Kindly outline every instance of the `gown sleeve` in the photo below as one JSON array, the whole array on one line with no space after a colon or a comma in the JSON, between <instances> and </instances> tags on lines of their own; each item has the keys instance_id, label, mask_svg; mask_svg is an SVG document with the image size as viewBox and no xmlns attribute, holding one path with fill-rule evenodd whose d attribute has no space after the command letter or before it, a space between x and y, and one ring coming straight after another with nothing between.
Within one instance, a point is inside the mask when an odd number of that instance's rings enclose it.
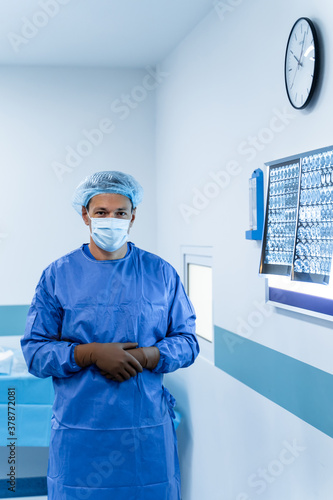
<instances>
[{"instance_id":1,"label":"gown sleeve","mask_svg":"<svg viewBox=\"0 0 333 500\"><path fill-rule=\"evenodd\" d=\"M75 363L74 356L74 350L76 343L60 340L62 324L63 311L54 294L54 278L49 268L44 271L40 280L36 288L35 294L28 313L24 335L21 339L21 347L30 373L41 378L52 376L59 378L68 377L82 369Z\"/></svg>"},{"instance_id":2,"label":"gown sleeve","mask_svg":"<svg viewBox=\"0 0 333 500\"><path fill-rule=\"evenodd\" d=\"M155 344L158 348L160 352L160 359L158 365L152 371L156 373L166 373L174 371L181 368L190 366L195 360L199 352L199 345L195 333L195 322L196 316L193 306L188 297L178 274L174 270L174 275L166 276L167 282L174 282L169 295L169 313L168 330L165 338Z\"/></svg>"}]
</instances>

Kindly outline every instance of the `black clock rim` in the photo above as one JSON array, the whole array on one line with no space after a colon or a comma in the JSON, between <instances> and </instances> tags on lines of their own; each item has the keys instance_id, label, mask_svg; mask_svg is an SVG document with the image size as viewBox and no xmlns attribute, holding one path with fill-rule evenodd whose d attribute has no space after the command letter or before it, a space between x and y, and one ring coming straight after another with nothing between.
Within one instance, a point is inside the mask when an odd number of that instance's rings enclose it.
<instances>
[{"instance_id":1,"label":"black clock rim","mask_svg":"<svg viewBox=\"0 0 333 500\"><path fill-rule=\"evenodd\" d=\"M317 83L319 71L319 66L320 58L318 38L315 26L313 22L309 18L305 17L299 17L295 22L291 29L288 39L286 47L285 56L284 70L285 84L286 91L290 104L296 109L304 109L309 103L312 97ZM286 66L287 58L289 43L295 27L297 23L302 20L305 20L309 25L312 32L315 48L315 54L314 75L309 95L303 105L298 107L294 105L290 97L287 83L286 70Z\"/></svg>"}]
</instances>

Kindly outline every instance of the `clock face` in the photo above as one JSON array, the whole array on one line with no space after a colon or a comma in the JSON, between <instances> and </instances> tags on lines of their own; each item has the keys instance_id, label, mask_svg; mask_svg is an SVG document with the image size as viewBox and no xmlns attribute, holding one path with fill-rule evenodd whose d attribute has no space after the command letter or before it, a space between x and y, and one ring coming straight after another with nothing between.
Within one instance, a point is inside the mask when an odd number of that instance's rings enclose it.
<instances>
[{"instance_id":1,"label":"clock face","mask_svg":"<svg viewBox=\"0 0 333 500\"><path fill-rule=\"evenodd\" d=\"M306 18L301 18L296 21L291 31L287 45L285 60L285 80L288 97L293 107L299 109L304 108L309 102L312 96L317 77L318 69L318 44L315 29L312 22Z\"/></svg>"}]
</instances>

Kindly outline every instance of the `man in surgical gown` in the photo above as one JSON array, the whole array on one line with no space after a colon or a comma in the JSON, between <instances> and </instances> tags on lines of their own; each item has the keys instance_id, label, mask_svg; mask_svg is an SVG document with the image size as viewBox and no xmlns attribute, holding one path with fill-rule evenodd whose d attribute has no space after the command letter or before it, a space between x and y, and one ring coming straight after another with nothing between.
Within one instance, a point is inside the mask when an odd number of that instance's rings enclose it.
<instances>
[{"instance_id":1,"label":"man in surgical gown","mask_svg":"<svg viewBox=\"0 0 333 500\"><path fill-rule=\"evenodd\" d=\"M138 248L128 240L128 233L135 219L137 205L141 202L143 189L133 177L118 171L108 171L94 174L83 181L75 192L73 204L90 230L90 242L71 252L49 265L42 273L28 315L25 333L21 340L22 348L30 373L38 377L52 376L55 391L48 468L48 500L180 500L180 480L176 437L172 419L175 400L163 385L163 374L191 365L199 352L195 331L195 311L185 292L179 276L173 267L160 257Z\"/></svg>"}]
</instances>

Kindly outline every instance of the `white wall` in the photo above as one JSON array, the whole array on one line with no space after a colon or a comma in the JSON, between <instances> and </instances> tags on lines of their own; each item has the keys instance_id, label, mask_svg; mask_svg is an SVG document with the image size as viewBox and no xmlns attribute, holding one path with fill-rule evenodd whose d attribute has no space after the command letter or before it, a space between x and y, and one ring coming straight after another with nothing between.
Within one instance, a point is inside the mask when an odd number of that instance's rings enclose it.
<instances>
[{"instance_id":1,"label":"white wall","mask_svg":"<svg viewBox=\"0 0 333 500\"><path fill-rule=\"evenodd\" d=\"M240 326L264 299L264 280L258 276L260 244L245 240L245 232L248 228L248 179L255 168L262 167L264 162L332 144L331 120L333 77L333 67L329 58L333 45L330 23L333 12L332 4L323 0L269 2L258 0L254 2L220 2L221 9L214 10L163 63L162 68L170 74L157 96L157 134L158 254L170 261L180 272L180 245L213 245L214 324L240 334L244 333ZM287 440L290 444L294 440L305 449L270 483L266 482L265 492L260 496L266 500L296 499L309 500L329 500L332 495L333 446L330 438L230 377L201 358L189 369L167 376L167 384L174 394L185 417L183 429L179 428L183 478L183 500L247 500L260 497L256 488L248 484L249 476L279 457ZM333 344L332 325L300 315L273 310L249 336L253 340L333 374ZM297 112L290 106L284 88L284 59L286 42L293 23L302 15L311 18L318 26L324 45L323 79L318 97L309 109ZM210 189L211 173L230 170L233 161L233 173L214 197L207 201L192 198ZM264 130L273 124L282 129L250 152L248 142L255 137L268 137ZM184 203L198 212L186 219L181 212ZM223 12L222 5L231 9Z\"/></svg>"},{"instance_id":2,"label":"white wall","mask_svg":"<svg viewBox=\"0 0 333 500\"><path fill-rule=\"evenodd\" d=\"M137 218L132 230L130 239L137 245L154 252L156 239L155 190L154 142L155 138L155 90L140 93L136 87L141 86L147 73L143 70L72 69L60 68L11 68L1 67L0 72L0 91L1 95L0 126L1 145L0 156L0 304L29 304L42 270L52 261L89 240L88 230L71 206L71 198L76 187L85 176L99 170L122 170L135 176L145 189L144 201L137 209ZM66 164L67 147L77 149L80 141L85 140L84 132L97 128L105 118L113 122L104 130L110 130L95 138L95 146L78 151L90 153ZM130 104L125 111L116 100L133 93ZM65 164L67 171L55 173L54 162ZM154 81L149 79L150 88L154 86Z\"/></svg>"}]
</instances>

